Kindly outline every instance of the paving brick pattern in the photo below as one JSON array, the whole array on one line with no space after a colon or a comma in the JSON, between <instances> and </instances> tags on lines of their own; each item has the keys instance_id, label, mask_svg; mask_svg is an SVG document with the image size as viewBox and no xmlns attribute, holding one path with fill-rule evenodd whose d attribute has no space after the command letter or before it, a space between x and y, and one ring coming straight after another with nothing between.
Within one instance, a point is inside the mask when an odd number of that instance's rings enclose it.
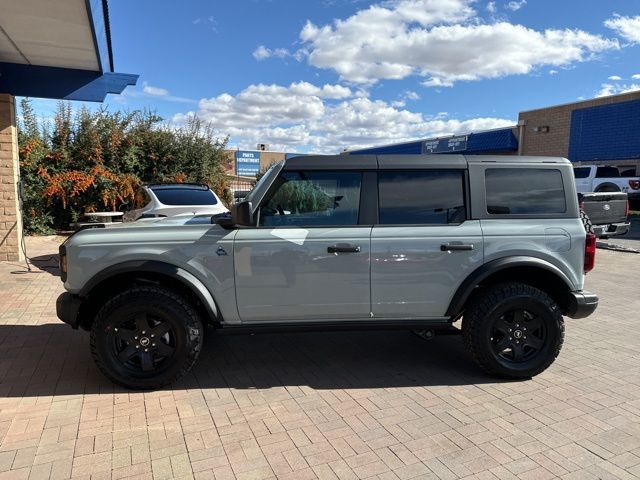
<instances>
[{"instance_id":1,"label":"paving brick pattern","mask_svg":"<svg viewBox=\"0 0 640 480\"><path fill-rule=\"evenodd\" d=\"M73 331L55 318L55 299L62 289L51 255L57 248L56 238L29 239L30 254L39 258L40 273L19 274L25 269L16 263L0 263L0 479L122 479L126 478L281 479L457 479L593 479L640 478L640 288L634 278L640 270L640 255L599 250L597 270L588 276L587 287L601 295L601 305L596 315L585 320L568 320L565 346L557 362L546 372L529 381L503 382L482 375L465 355L458 337L440 337L428 343L407 332L375 332L226 335L210 332L198 366L183 382L165 390L147 393L131 392L113 386L97 371L89 355L87 332Z\"/></svg>"}]
</instances>

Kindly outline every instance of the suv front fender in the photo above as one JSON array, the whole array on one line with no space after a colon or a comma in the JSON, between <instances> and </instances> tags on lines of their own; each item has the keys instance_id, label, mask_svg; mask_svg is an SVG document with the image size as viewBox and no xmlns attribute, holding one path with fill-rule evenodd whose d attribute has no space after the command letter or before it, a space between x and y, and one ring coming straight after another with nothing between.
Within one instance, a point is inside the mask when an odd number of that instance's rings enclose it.
<instances>
[{"instance_id":1,"label":"suv front fender","mask_svg":"<svg viewBox=\"0 0 640 480\"><path fill-rule=\"evenodd\" d=\"M189 272L177 266L159 261L149 260L141 260L139 261L129 261L113 265L95 274L83 287L78 294L81 297L88 297L95 288L102 283L116 276L129 273L134 274L141 274L148 273L164 275L169 277L178 281L191 290L197 297L204 307L211 319L219 319L219 312L213 297L210 292L202 282L195 276Z\"/></svg>"},{"instance_id":2,"label":"suv front fender","mask_svg":"<svg viewBox=\"0 0 640 480\"><path fill-rule=\"evenodd\" d=\"M451 301L448 309L446 313L448 317L455 318L461 314L467 301L476 287L489 277L499 272L514 268L533 268L546 271L552 274L566 286L567 292L570 292L574 290L572 283L565 273L556 266L549 262L540 258L524 256L512 256L493 260L481 266L471 273L458 288Z\"/></svg>"}]
</instances>

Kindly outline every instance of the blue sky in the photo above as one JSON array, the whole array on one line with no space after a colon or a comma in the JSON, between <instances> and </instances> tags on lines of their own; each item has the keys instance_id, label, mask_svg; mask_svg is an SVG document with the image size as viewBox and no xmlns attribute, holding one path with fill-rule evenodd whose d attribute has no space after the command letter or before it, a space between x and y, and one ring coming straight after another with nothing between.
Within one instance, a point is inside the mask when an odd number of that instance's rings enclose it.
<instances>
[{"instance_id":1,"label":"blue sky","mask_svg":"<svg viewBox=\"0 0 640 480\"><path fill-rule=\"evenodd\" d=\"M268 143L274 150L332 152L353 148L499 127L515 122L519 111L640 88L640 2L636 0L583 1L531 0L526 1L410 0L369 1L359 0L326 0L322 1L264 0L209 1L111 0L109 4L116 71L141 75L138 84L120 96L108 96L109 109L155 109L169 124L179 126L193 113L214 126L221 136L230 135L229 146L253 149L257 143ZM37 101L36 106L45 117L51 114L55 102Z\"/></svg>"}]
</instances>

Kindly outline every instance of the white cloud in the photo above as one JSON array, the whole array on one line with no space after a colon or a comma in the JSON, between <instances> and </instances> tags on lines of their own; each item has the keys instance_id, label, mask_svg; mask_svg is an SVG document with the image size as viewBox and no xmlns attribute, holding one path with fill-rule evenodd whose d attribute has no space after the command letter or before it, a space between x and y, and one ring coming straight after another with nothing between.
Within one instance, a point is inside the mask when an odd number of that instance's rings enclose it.
<instances>
[{"instance_id":1,"label":"white cloud","mask_svg":"<svg viewBox=\"0 0 640 480\"><path fill-rule=\"evenodd\" d=\"M184 123L188 116L196 114L203 120L210 123L221 136L230 135L230 145L242 148L253 148L256 143L268 143L275 149L336 153L345 147L356 148L411 140L439 135L446 135L500 127L514 124L514 120L497 118L479 118L463 120L450 119L445 112L429 117L380 100L373 100L362 94L339 85L316 86L305 82L298 82L288 86L270 85L251 85L234 96L227 93L200 101L196 112L175 115L171 123L178 125Z\"/></svg>"},{"instance_id":2,"label":"white cloud","mask_svg":"<svg viewBox=\"0 0 640 480\"><path fill-rule=\"evenodd\" d=\"M280 58L284 58L292 55L288 50L283 48L271 49L268 48L263 45L259 45L253 53L252 55L258 60L263 60L272 57Z\"/></svg>"},{"instance_id":3,"label":"white cloud","mask_svg":"<svg viewBox=\"0 0 640 480\"><path fill-rule=\"evenodd\" d=\"M605 26L615 31L620 36L632 43L640 43L640 15L633 17L622 16L614 13L614 16L604 22Z\"/></svg>"},{"instance_id":4,"label":"white cloud","mask_svg":"<svg viewBox=\"0 0 640 480\"><path fill-rule=\"evenodd\" d=\"M640 80L640 72L639 74L635 74L630 77L635 80Z\"/></svg>"},{"instance_id":5,"label":"white cloud","mask_svg":"<svg viewBox=\"0 0 640 480\"><path fill-rule=\"evenodd\" d=\"M602 83L600 90L596 93L595 97L601 97L620 94L627 93L640 90L640 84L623 84L615 83L617 84L606 83Z\"/></svg>"},{"instance_id":6,"label":"white cloud","mask_svg":"<svg viewBox=\"0 0 640 480\"><path fill-rule=\"evenodd\" d=\"M486 10L491 13L493 14L494 13L497 11L496 2L494 1L490 1L486 6Z\"/></svg>"},{"instance_id":7,"label":"white cloud","mask_svg":"<svg viewBox=\"0 0 640 480\"><path fill-rule=\"evenodd\" d=\"M551 75L557 75L559 73L558 70L552 69L550 70L549 70L548 74Z\"/></svg>"},{"instance_id":8,"label":"white cloud","mask_svg":"<svg viewBox=\"0 0 640 480\"><path fill-rule=\"evenodd\" d=\"M510 10L515 12L525 6L527 2L526 0L520 0L518 1L511 1L507 3L505 7Z\"/></svg>"},{"instance_id":9,"label":"white cloud","mask_svg":"<svg viewBox=\"0 0 640 480\"><path fill-rule=\"evenodd\" d=\"M619 81L623 79L619 76L617 75L613 75L608 77L608 80L613 81Z\"/></svg>"},{"instance_id":10,"label":"white cloud","mask_svg":"<svg viewBox=\"0 0 640 480\"><path fill-rule=\"evenodd\" d=\"M143 85L143 92L149 95L154 96L164 96L168 95L169 91L168 90L164 88L156 87L150 85L146 82L144 82Z\"/></svg>"},{"instance_id":11,"label":"white cloud","mask_svg":"<svg viewBox=\"0 0 640 480\"><path fill-rule=\"evenodd\" d=\"M451 86L457 81L467 81L527 73L540 66L564 66L591 59L598 53L619 48L619 42L576 29L551 29L540 31L503 21L484 25L471 6L473 0L390 0L361 10L350 17L319 26L308 21L300 33L300 39L306 47L308 62L315 67L333 69L346 81L367 84L383 79L401 79L411 75L425 76L424 85L438 87Z\"/></svg>"}]
</instances>

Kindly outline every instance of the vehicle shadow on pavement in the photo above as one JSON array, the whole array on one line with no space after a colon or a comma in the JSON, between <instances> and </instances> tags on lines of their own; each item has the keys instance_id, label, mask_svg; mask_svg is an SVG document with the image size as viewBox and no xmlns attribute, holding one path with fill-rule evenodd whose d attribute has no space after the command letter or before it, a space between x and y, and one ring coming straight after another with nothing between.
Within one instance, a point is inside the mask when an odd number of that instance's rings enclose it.
<instances>
[{"instance_id":1,"label":"vehicle shadow on pavement","mask_svg":"<svg viewBox=\"0 0 640 480\"><path fill-rule=\"evenodd\" d=\"M203 351L197 364L188 376L164 390L203 389L266 389L280 387L305 387L313 389L350 389L461 385L495 383L499 381L482 373L464 352L461 339L457 336L441 336L427 342L406 331L322 332L275 334L225 334L209 329ZM40 325L0 325L0 398L123 392L128 391L113 384L99 372L90 355L88 332L71 330L67 325L51 323Z\"/></svg>"},{"instance_id":2,"label":"vehicle shadow on pavement","mask_svg":"<svg viewBox=\"0 0 640 480\"><path fill-rule=\"evenodd\" d=\"M49 255L43 255L29 258L30 263L31 263L40 270L48 273L54 276L58 277L60 276L59 255L57 254L53 254Z\"/></svg>"}]
</instances>

